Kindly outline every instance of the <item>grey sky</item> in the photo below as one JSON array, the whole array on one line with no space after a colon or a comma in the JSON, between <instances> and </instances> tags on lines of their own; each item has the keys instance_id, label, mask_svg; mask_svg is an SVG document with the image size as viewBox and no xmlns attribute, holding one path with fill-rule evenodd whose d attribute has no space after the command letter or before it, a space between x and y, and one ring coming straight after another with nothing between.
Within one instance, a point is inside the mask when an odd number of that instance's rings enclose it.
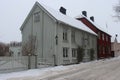
<instances>
[{"instance_id":1,"label":"grey sky","mask_svg":"<svg viewBox=\"0 0 120 80\"><path fill-rule=\"evenodd\" d=\"M67 10L67 15L74 17L82 13L81 12L81 11L86 10L88 13L88 17L93 16L95 17L95 22L100 26L104 28L106 28L106 23L108 26L107 30L113 37L116 33L120 36L120 22L115 22L115 20L112 16L114 15L113 6L115 6L118 2L118 0L38 0L38 2L41 2L46 5L56 10L58 10L60 6L64 6ZM27 15L33 6L36 1L37 0L1 0L0 3L0 24L1 22L0 31L0 42L5 42L7 43L11 41L21 41L21 33L19 29ZM120 42L120 37L119 39Z\"/></svg>"}]
</instances>

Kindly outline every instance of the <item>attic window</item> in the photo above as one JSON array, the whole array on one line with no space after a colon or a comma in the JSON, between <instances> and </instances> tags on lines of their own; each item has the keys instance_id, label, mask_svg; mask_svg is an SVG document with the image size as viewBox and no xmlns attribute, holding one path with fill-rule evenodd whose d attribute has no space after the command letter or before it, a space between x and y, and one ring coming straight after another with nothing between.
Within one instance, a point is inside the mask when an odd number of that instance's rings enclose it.
<instances>
[{"instance_id":1,"label":"attic window","mask_svg":"<svg viewBox=\"0 0 120 80\"><path fill-rule=\"evenodd\" d=\"M36 12L35 14L34 12L34 22L39 22L40 20L40 12Z\"/></svg>"}]
</instances>

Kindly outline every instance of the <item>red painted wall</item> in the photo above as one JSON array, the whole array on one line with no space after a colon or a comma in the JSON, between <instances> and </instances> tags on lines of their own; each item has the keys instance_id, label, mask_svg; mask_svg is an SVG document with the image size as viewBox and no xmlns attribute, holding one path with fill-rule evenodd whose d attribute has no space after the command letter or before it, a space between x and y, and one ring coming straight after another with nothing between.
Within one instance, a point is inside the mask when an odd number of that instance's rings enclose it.
<instances>
[{"instance_id":1,"label":"red painted wall","mask_svg":"<svg viewBox=\"0 0 120 80\"><path fill-rule=\"evenodd\" d=\"M98 54L98 59L105 58L112 57L111 48L111 36L101 30L100 30L93 24L85 18L76 18L81 21L88 27L97 34L98 34L98 38L97 43L98 47L97 45L98 50L97 48ZM103 36L104 34L104 38L103 40Z\"/></svg>"}]
</instances>

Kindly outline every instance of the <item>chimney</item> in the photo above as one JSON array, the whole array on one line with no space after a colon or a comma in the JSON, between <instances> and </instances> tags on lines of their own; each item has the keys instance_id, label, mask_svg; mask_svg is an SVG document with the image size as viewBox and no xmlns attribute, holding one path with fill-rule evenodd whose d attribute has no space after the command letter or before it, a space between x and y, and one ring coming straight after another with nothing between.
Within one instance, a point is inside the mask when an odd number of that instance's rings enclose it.
<instances>
[{"instance_id":1,"label":"chimney","mask_svg":"<svg viewBox=\"0 0 120 80\"><path fill-rule=\"evenodd\" d=\"M59 11L63 14L66 15L66 9L64 7L60 7Z\"/></svg>"},{"instance_id":2,"label":"chimney","mask_svg":"<svg viewBox=\"0 0 120 80\"><path fill-rule=\"evenodd\" d=\"M82 11L82 16L83 14L86 18L87 16L87 12L86 11Z\"/></svg>"},{"instance_id":3,"label":"chimney","mask_svg":"<svg viewBox=\"0 0 120 80\"><path fill-rule=\"evenodd\" d=\"M90 19L91 20L94 22L94 16L91 16Z\"/></svg>"}]
</instances>

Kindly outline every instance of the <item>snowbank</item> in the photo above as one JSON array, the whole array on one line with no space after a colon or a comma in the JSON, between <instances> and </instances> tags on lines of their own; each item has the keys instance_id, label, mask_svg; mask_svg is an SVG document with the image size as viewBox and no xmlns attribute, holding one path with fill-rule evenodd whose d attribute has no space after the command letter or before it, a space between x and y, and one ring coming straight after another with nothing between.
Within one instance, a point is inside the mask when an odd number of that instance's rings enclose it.
<instances>
[{"instance_id":1,"label":"snowbank","mask_svg":"<svg viewBox=\"0 0 120 80\"><path fill-rule=\"evenodd\" d=\"M64 66L51 67L47 68L39 69L34 69L18 72L14 72L10 73L0 74L0 80L49 80L47 79L56 80L79 80L77 79L82 80L118 80L120 79L119 75L120 75L120 57L118 57L116 58L103 60L95 61L84 63L74 65ZM117 79L118 77L119 79Z\"/></svg>"}]
</instances>

